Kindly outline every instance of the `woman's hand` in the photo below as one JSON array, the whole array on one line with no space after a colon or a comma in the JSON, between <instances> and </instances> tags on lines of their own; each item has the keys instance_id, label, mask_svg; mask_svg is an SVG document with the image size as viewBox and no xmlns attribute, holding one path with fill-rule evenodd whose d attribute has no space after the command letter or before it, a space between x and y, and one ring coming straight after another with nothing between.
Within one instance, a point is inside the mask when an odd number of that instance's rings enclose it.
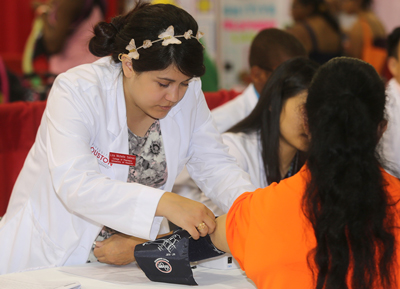
<instances>
[{"instance_id":1,"label":"woman's hand","mask_svg":"<svg viewBox=\"0 0 400 289\"><path fill-rule=\"evenodd\" d=\"M94 254L98 261L104 263L115 265L126 265L135 261L134 254L134 250L137 244L141 244L148 241L148 240L143 239L132 236L127 235L120 233L118 233L113 235L109 238L103 241L97 241L96 246L94 250ZM165 234L158 235L157 238L163 237L172 233L172 231Z\"/></svg>"},{"instance_id":2,"label":"woman's hand","mask_svg":"<svg viewBox=\"0 0 400 289\"><path fill-rule=\"evenodd\" d=\"M96 246L94 250L94 254L98 261L104 263L116 265L126 265L135 261L134 254L134 250L136 245L141 244L148 240L138 238L119 233L113 235L109 238L103 241L97 241Z\"/></svg>"},{"instance_id":3,"label":"woman's hand","mask_svg":"<svg viewBox=\"0 0 400 289\"><path fill-rule=\"evenodd\" d=\"M203 204L178 195L170 192L165 192L160 200L156 211L156 215L165 217L173 223L187 231L194 239L198 239L201 235L203 237L214 232L216 223L214 214Z\"/></svg>"}]
</instances>

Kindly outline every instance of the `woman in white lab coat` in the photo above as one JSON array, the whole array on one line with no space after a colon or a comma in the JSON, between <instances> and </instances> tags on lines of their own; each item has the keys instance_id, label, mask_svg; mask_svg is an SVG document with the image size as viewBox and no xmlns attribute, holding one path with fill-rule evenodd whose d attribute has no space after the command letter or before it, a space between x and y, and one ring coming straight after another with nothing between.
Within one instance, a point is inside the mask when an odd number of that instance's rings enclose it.
<instances>
[{"instance_id":1,"label":"woman in white lab coat","mask_svg":"<svg viewBox=\"0 0 400 289\"><path fill-rule=\"evenodd\" d=\"M154 239L161 230L167 231L164 217L187 230L195 238L211 232L215 229L214 214L203 205L170 192L177 175L185 164L191 175L212 200L227 211L238 195L255 189L248 175L239 168L227 150L214 126L201 89L201 82L195 78L204 74L202 45L198 41L200 35L196 21L185 11L172 5L151 5L140 3L127 15L114 18L111 23L100 22L95 28L95 34L89 45L91 52L97 56L111 55L93 63L76 67L58 76L49 96L37 137L14 187L7 211L0 223L0 274L46 267L86 263L95 238L112 230L146 239Z\"/></svg>"},{"instance_id":2,"label":"woman in white lab coat","mask_svg":"<svg viewBox=\"0 0 400 289\"><path fill-rule=\"evenodd\" d=\"M278 182L297 173L304 163L305 159L305 153L308 148L308 137L305 132L302 119L302 108L306 100L308 87L314 74L318 68L318 64L304 57L297 57L282 63L271 75L261 93L259 101L251 113L244 119L231 128L226 133L222 134L223 142L228 145L230 154L234 156L242 169L249 173L252 183L259 188L263 188L274 182ZM204 203L217 215L224 214L222 210L202 193L189 176L180 176L174 186L173 191L181 195Z\"/></svg>"}]
</instances>

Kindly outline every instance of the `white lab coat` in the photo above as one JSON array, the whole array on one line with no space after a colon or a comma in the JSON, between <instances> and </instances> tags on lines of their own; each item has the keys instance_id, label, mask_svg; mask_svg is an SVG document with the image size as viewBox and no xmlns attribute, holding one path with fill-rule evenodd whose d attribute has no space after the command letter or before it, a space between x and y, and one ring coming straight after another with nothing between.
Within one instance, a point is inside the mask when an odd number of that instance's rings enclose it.
<instances>
[{"instance_id":1,"label":"white lab coat","mask_svg":"<svg viewBox=\"0 0 400 289\"><path fill-rule=\"evenodd\" d=\"M244 91L243 93L239 95L235 98L212 110L212 114L213 118L218 130L222 133L226 131L249 115L256 105L258 101L258 98L253 84L250 84Z\"/></svg>"},{"instance_id":2,"label":"white lab coat","mask_svg":"<svg viewBox=\"0 0 400 289\"><path fill-rule=\"evenodd\" d=\"M258 188L263 188L268 186L261 153L261 141L258 133L254 132L248 134L240 132L241 133L225 133L222 135L223 141L229 148L229 154L235 157L239 166L250 175L252 183Z\"/></svg>"},{"instance_id":3,"label":"white lab coat","mask_svg":"<svg viewBox=\"0 0 400 289\"><path fill-rule=\"evenodd\" d=\"M250 175L252 183L258 188L263 188L269 185L267 183L261 152L261 142L258 134L254 132L249 134L241 133L226 133L222 134L223 142L229 146L229 154L235 157L239 166ZM172 191L188 198L201 202L211 209L215 215L222 215L224 212L204 194L190 177L189 173L184 169L177 178Z\"/></svg>"},{"instance_id":4,"label":"white lab coat","mask_svg":"<svg viewBox=\"0 0 400 289\"><path fill-rule=\"evenodd\" d=\"M389 173L398 178L400 178L400 85L394 77L389 82L386 89L387 97L385 109L386 115L388 121L388 125L387 129L384 133L380 142L381 153L383 162L383 166Z\"/></svg>"},{"instance_id":5,"label":"white lab coat","mask_svg":"<svg viewBox=\"0 0 400 289\"><path fill-rule=\"evenodd\" d=\"M254 190L248 175L238 167L228 151L214 125L198 80L191 81L183 99L160 122L167 163L168 178L163 188L157 189L134 183L127 183L128 165L109 164L109 152L128 154L128 131L122 81L121 64L115 64L110 57L105 57L92 64L81 65L58 76L52 88L37 136L14 187L7 211L0 223L0 274L36 268L80 264L85 263L94 240L104 225L126 234L154 240L158 232L163 218L154 216L160 198L165 191L171 191L175 179L185 164L193 178L207 195L226 211L241 193Z\"/></svg>"}]
</instances>

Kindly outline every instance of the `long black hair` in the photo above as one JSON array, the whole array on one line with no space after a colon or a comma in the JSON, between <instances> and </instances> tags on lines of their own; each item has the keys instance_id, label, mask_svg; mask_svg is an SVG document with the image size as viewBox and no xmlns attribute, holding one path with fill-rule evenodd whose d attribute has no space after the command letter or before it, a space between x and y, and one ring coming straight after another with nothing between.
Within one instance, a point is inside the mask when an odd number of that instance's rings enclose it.
<instances>
[{"instance_id":1,"label":"long black hair","mask_svg":"<svg viewBox=\"0 0 400 289\"><path fill-rule=\"evenodd\" d=\"M126 47L133 38L138 48L146 40L156 41L159 35L172 25L174 28L175 35L182 35L189 30L192 30L194 37L198 31L198 25L194 18L184 10L173 5L165 4L151 4L138 0L134 9L125 15L118 16L112 19L111 23L103 22L98 23L94 29L95 36L90 40L89 49L94 56L106 56L111 54L112 58L116 63L120 61L117 56L121 53L128 53ZM132 66L136 73L158 70L163 70L173 64L185 75L193 77L197 77L202 76L205 72L205 68L203 62L203 47L196 39L192 38L188 39L180 38L182 44L164 46L159 42L155 43L149 48L139 50L140 56L139 60L132 60Z\"/></svg>"},{"instance_id":2,"label":"long black hair","mask_svg":"<svg viewBox=\"0 0 400 289\"><path fill-rule=\"evenodd\" d=\"M267 183L278 182L282 179L279 168L280 163L279 154L280 118L283 105L287 99L293 97L307 89L315 72L318 68L318 64L304 57L297 57L284 62L272 73L260 95L260 98L254 110L243 120L227 131L230 132L241 132L248 133L256 131L260 134L262 149L262 156L266 177ZM297 167L300 168L301 164Z\"/></svg>"},{"instance_id":3,"label":"long black hair","mask_svg":"<svg viewBox=\"0 0 400 289\"><path fill-rule=\"evenodd\" d=\"M314 229L317 245L309 254L310 267L318 269L316 289L329 289L346 288L369 289L378 287L387 288L394 284L395 254L395 241L393 233L394 219L393 203L386 192L378 155L376 148L379 140L378 130L384 121L385 93L384 83L372 66L360 60L342 57L331 60L319 69L312 82L306 104L306 112L311 139L307 163L311 176L303 198L303 211L311 222ZM350 278L351 285L346 281ZM315 263L316 267L310 264Z\"/></svg>"}]
</instances>

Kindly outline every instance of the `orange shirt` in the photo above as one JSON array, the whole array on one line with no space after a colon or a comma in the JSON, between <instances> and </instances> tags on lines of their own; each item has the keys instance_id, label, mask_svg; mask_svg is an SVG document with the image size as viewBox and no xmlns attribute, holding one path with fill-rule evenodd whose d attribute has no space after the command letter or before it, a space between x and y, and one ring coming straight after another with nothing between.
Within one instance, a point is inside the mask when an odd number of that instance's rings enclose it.
<instances>
[{"instance_id":1,"label":"orange shirt","mask_svg":"<svg viewBox=\"0 0 400 289\"><path fill-rule=\"evenodd\" d=\"M229 247L233 255L249 278L253 280L258 288L279 289L295 288L300 289L305 288L312 289L314 280L307 263L307 253L316 246L316 242L313 229L310 223L303 214L301 204L306 185L306 179L308 172L305 166L295 176L283 180L278 184L274 183L264 189L259 189L252 193L244 193L234 203L227 216L226 223L226 234ZM383 171L384 178L388 183L387 191L396 200L400 198L400 180ZM400 235L396 233L396 239L400 241ZM400 251L398 254L400 262ZM400 209L400 204L396 206Z\"/></svg>"}]
</instances>

